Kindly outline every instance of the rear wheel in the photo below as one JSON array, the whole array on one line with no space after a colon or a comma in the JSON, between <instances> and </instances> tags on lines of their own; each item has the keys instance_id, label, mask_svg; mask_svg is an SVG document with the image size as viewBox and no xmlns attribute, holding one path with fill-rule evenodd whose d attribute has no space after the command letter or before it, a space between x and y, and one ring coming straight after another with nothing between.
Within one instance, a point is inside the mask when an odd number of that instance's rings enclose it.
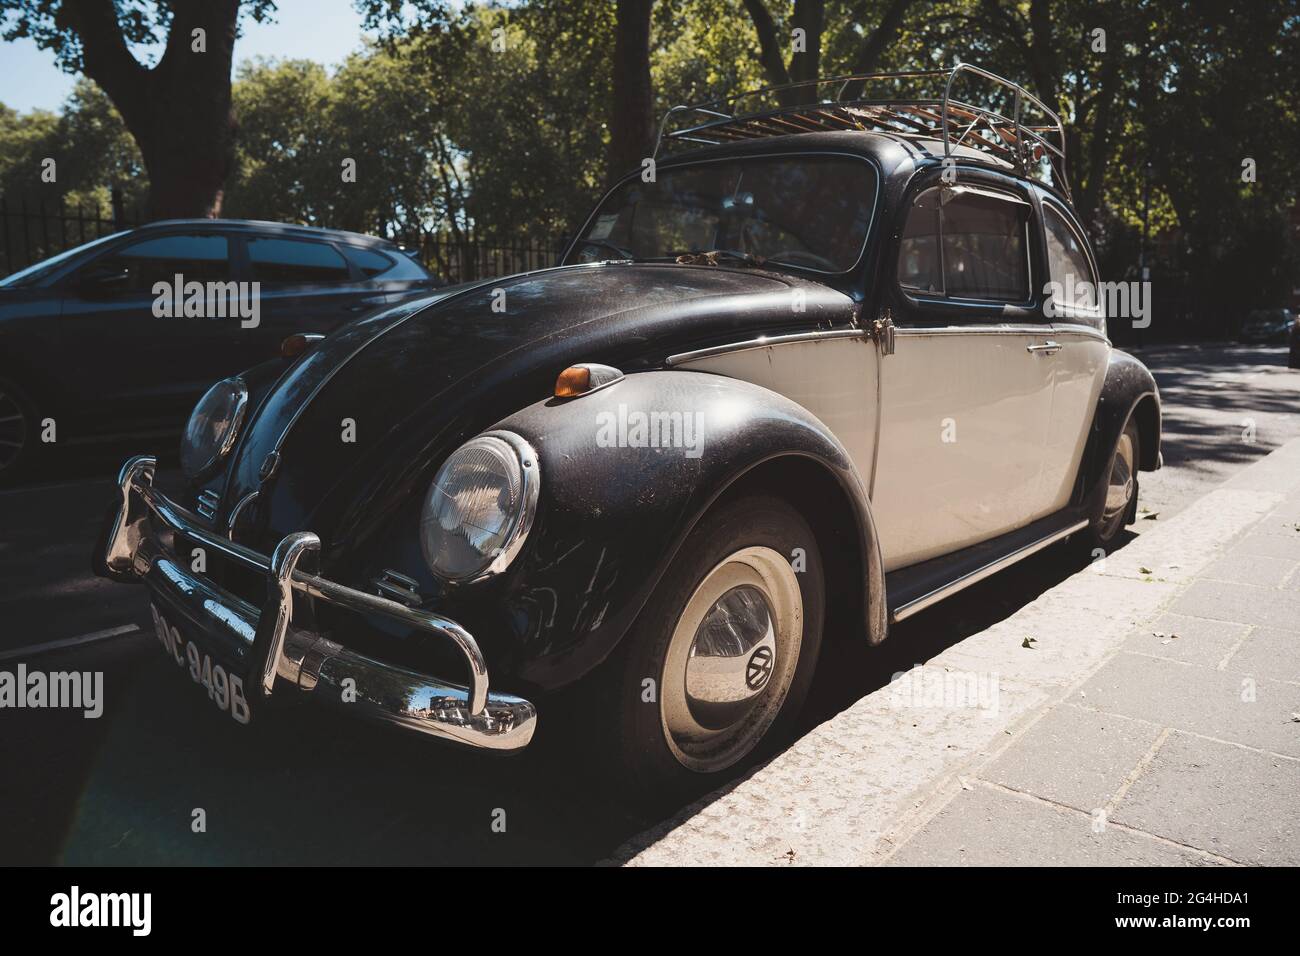
<instances>
[{"instance_id":1,"label":"rear wheel","mask_svg":"<svg viewBox=\"0 0 1300 956\"><path fill-rule=\"evenodd\" d=\"M684 543L678 556L626 638L611 666L594 675L601 713L590 715L608 731L601 742L604 767L615 768L621 783L649 801L680 798L711 785L726 771L766 753L789 736L809 688L821 644L825 588L821 557L811 530L800 514L783 500L762 494L733 499L705 517Z\"/></svg>"},{"instance_id":2,"label":"rear wheel","mask_svg":"<svg viewBox=\"0 0 1300 956\"><path fill-rule=\"evenodd\" d=\"M1108 469L1106 494L1099 513L1088 530L1089 546L1102 548L1108 551L1113 547L1126 524L1134 518L1138 491L1138 467L1140 460L1140 436L1136 421L1130 416L1118 440Z\"/></svg>"}]
</instances>

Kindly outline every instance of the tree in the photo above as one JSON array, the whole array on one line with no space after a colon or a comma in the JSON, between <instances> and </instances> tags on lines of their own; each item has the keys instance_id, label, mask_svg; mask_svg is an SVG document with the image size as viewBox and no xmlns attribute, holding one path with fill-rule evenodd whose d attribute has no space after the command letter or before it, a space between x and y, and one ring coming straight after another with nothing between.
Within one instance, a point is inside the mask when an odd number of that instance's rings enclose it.
<instances>
[{"instance_id":1,"label":"tree","mask_svg":"<svg viewBox=\"0 0 1300 956\"><path fill-rule=\"evenodd\" d=\"M759 42L759 57L771 85L806 82L842 73L868 73L875 70L901 29L912 0L887 0L874 29L858 34L855 29L870 19L877 5L867 0L856 0L845 10L838 3L828 18L826 0L795 0L788 20L790 56L788 66L782 55L787 43L765 0L743 0ZM828 33L851 34L853 48L849 61L830 71L823 68L824 50L830 40ZM817 99L819 91L806 89L781 92L778 97L783 104L790 105ZM859 96L863 85L857 82L846 87L845 96ZM835 26L828 31L828 22Z\"/></svg>"},{"instance_id":2,"label":"tree","mask_svg":"<svg viewBox=\"0 0 1300 956\"><path fill-rule=\"evenodd\" d=\"M611 182L639 164L651 151L654 137L653 94L651 86L650 55L651 13L654 0L618 0L613 64L612 107L609 116L610 141L608 178Z\"/></svg>"},{"instance_id":3,"label":"tree","mask_svg":"<svg viewBox=\"0 0 1300 956\"><path fill-rule=\"evenodd\" d=\"M231 104L231 68L241 9L239 0L0 0L0 12L9 16L5 40L27 37L54 53L61 68L92 78L108 95L140 149L150 182L148 209L152 218L219 216L224 185L233 163L236 126ZM163 42L163 51L153 67L139 62L129 46ZM259 23L274 11L274 0L251 0L243 6L247 14Z\"/></svg>"}]
</instances>

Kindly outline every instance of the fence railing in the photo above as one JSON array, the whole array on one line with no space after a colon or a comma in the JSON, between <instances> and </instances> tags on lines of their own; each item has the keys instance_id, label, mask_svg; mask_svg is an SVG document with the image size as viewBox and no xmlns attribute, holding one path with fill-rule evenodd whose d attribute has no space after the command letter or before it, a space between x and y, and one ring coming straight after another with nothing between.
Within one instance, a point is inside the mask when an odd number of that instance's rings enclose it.
<instances>
[{"instance_id":1,"label":"fence railing","mask_svg":"<svg viewBox=\"0 0 1300 956\"><path fill-rule=\"evenodd\" d=\"M445 235L431 235L412 241L406 241L399 237L394 240L407 247L418 249L421 262L443 280L453 284L461 282L513 274L555 265L564 247L557 243L526 241L505 244L495 243L471 236L459 240Z\"/></svg>"},{"instance_id":2,"label":"fence railing","mask_svg":"<svg viewBox=\"0 0 1300 956\"><path fill-rule=\"evenodd\" d=\"M99 205L85 204L70 205L65 201L32 200L25 197L14 199L0 196L0 265L6 275L89 241L136 225L140 220L138 214L126 212L115 192L108 211Z\"/></svg>"},{"instance_id":3,"label":"fence railing","mask_svg":"<svg viewBox=\"0 0 1300 956\"><path fill-rule=\"evenodd\" d=\"M6 275L101 236L139 225L143 220L138 211L126 211L115 193L109 209L94 205L72 205L61 201L0 197L0 267ZM528 240L502 244L471 235L459 238L444 234L431 234L413 238L397 236L392 239L405 247L417 250L420 261L445 282L452 283L497 277L554 265L562 249L561 244Z\"/></svg>"}]
</instances>

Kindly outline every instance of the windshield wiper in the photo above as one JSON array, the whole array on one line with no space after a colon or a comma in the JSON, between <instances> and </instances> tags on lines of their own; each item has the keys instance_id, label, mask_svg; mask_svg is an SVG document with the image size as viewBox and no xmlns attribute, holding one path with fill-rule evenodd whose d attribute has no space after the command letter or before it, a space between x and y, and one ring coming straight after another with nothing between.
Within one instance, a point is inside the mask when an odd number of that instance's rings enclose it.
<instances>
[{"instance_id":1,"label":"windshield wiper","mask_svg":"<svg viewBox=\"0 0 1300 956\"><path fill-rule=\"evenodd\" d=\"M606 240L588 238L580 241L582 245L587 245L599 247L613 252L617 255L619 259L632 261L636 258L632 252Z\"/></svg>"},{"instance_id":2,"label":"windshield wiper","mask_svg":"<svg viewBox=\"0 0 1300 956\"><path fill-rule=\"evenodd\" d=\"M717 265L724 261L735 262L757 267L762 267L766 261L762 258L748 253L725 249L714 249L706 251L695 250L677 256L675 261L680 264L705 265Z\"/></svg>"}]
</instances>

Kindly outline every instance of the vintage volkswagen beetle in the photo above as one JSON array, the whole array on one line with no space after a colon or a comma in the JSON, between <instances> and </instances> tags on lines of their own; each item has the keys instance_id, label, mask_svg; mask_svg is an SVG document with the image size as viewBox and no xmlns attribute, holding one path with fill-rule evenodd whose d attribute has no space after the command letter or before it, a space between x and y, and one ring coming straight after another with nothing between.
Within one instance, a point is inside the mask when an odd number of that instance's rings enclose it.
<instances>
[{"instance_id":1,"label":"vintage volkswagen beetle","mask_svg":"<svg viewBox=\"0 0 1300 956\"><path fill-rule=\"evenodd\" d=\"M525 747L555 692L574 687L583 729L619 776L659 793L721 773L782 738L809 689L827 619L836 618L873 645L897 622L1068 535L1107 549L1135 516L1138 471L1159 467L1160 405L1148 369L1108 343L1103 315L1085 292L1047 303L1052 280L1085 290L1095 263L1062 181L1063 156L1046 131L1019 122L1026 91L968 67L957 68L997 82L1018 98L1013 118L954 100L825 102L740 116L711 104L702 122L663 139L712 143L631 175L604 197L557 268L449 288L371 315L334 332L287 364L264 366L215 386L196 408L182 448L189 490L177 499L154 488L154 459L129 460L98 558L101 574L147 585L164 650L232 717L246 723L271 695L302 694L424 734L503 753Z\"/></svg>"}]
</instances>

